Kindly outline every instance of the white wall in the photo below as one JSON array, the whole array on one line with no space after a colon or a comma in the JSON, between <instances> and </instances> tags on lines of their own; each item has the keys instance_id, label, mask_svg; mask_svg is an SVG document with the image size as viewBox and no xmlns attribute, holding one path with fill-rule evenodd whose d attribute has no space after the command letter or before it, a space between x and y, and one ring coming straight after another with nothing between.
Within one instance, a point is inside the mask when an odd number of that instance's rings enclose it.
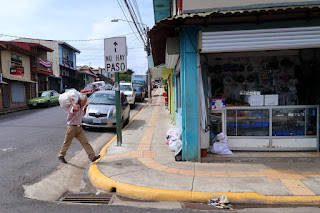
<instances>
[{"instance_id":1,"label":"white wall","mask_svg":"<svg viewBox=\"0 0 320 213\"><path fill-rule=\"evenodd\" d=\"M295 2L293 3L301 2L306 3L314 1L315 0L196 0L198 1L192 0L183 0L183 11L194 10L209 9L213 8L234 7L240 7L252 5L263 4L273 4L288 3Z\"/></svg>"}]
</instances>

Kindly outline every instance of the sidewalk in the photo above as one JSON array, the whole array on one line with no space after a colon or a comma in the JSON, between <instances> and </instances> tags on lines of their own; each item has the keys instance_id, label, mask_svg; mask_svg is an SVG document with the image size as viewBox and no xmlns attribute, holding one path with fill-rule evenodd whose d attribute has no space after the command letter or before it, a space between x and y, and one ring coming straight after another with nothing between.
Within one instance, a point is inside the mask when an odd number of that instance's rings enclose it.
<instances>
[{"instance_id":1,"label":"sidewalk","mask_svg":"<svg viewBox=\"0 0 320 213\"><path fill-rule=\"evenodd\" d=\"M115 192L119 195L136 199L172 201L203 202L226 195L231 203L286 204L320 205L320 164L308 159L320 157L319 153L315 152L305 153L298 152L282 153L255 153L235 152L235 156L264 157L269 158L273 156L279 158L305 158L305 161L268 161L264 163L258 162L225 162L221 161L213 163L189 162L177 162L165 141L166 132L172 127L170 115L164 104L163 89L159 88L155 93L151 106L147 105L137 114L123 132L123 141L122 146L116 146L116 136L99 152L103 157L97 162L91 164L88 171L88 176L92 184L101 190Z\"/></svg>"}]
</instances>

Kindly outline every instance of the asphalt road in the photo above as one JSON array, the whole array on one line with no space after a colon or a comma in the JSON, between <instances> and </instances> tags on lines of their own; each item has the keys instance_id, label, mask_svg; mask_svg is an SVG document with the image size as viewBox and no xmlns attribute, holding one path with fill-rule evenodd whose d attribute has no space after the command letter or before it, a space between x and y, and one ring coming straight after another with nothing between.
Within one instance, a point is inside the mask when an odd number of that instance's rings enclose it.
<instances>
[{"instance_id":1,"label":"asphalt road","mask_svg":"<svg viewBox=\"0 0 320 213\"><path fill-rule=\"evenodd\" d=\"M57 158L57 156L64 139L66 124L66 115L58 105L50 108L33 109L16 112L0 115L0 163L1 167L0 176L0 212L44 212L46 208L50 212L87 212L93 209L104 209L106 207L77 205L72 205L62 204L58 205L54 202L47 202L29 199L24 197L24 191L22 186L35 183L54 171L60 163ZM108 142L115 134L115 130L88 129L86 134L90 142L103 135ZM69 159L82 150L82 146L75 138L67 153L66 159ZM137 103L135 107L131 110L131 118L143 107L147 100L142 103ZM123 208L120 212L125 212Z\"/></svg>"}]
</instances>

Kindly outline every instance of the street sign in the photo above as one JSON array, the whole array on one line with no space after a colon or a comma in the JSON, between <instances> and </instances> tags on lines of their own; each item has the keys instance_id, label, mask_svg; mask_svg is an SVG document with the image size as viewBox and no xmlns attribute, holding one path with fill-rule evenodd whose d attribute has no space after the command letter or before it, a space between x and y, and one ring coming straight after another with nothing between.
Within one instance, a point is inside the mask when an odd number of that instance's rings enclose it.
<instances>
[{"instance_id":1,"label":"street sign","mask_svg":"<svg viewBox=\"0 0 320 213\"><path fill-rule=\"evenodd\" d=\"M105 38L104 41L104 47L105 55L104 53L105 61L105 68L106 72L112 72L125 73L127 70L127 54L126 37L115 37L111 38Z\"/></svg>"}]
</instances>

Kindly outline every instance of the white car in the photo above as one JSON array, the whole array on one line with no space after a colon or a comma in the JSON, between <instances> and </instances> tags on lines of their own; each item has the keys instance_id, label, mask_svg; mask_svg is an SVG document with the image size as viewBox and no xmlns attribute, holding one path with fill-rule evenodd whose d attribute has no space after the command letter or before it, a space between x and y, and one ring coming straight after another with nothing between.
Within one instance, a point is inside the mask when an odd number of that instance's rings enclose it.
<instances>
[{"instance_id":1,"label":"white car","mask_svg":"<svg viewBox=\"0 0 320 213\"><path fill-rule=\"evenodd\" d=\"M135 92L133 87L131 83L120 83L120 92L123 92L125 95L129 104L133 106L135 105Z\"/></svg>"}]
</instances>

